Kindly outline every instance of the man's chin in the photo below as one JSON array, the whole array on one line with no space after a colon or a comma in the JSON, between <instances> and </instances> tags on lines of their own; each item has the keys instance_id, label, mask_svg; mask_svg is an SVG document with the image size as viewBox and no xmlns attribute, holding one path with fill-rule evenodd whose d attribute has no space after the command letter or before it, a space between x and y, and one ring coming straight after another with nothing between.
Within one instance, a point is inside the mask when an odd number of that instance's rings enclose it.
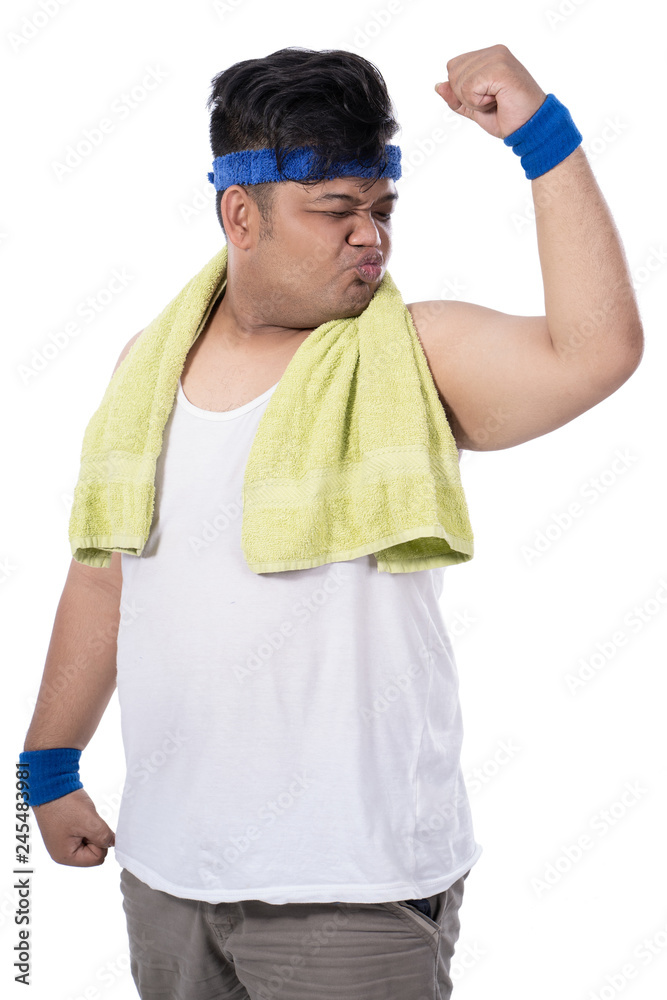
<instances>
[{"instance_id":1,"label":"man's chin","mask_svg":"<svg viewBox=\"0 0 667 1000\"><path fill-rule=\"evenodd\" d=\"M351 291L359 301L364 303L362 309L366 307L372 298L375 292L381 283L381 278L371 282L365 281L357 276L351 287Z\"/></svg>"},{"instance_id":2,"label":"man's chin","mask_svg":"<svg viewBox=\"0 0 667 1000\"><path fill-rule=\"evenodd\" d=\"M341 318L352 318L357 317L367 309L374 294L374 289L370 289L363 297L363 301L359 301L359 305L354 305L348 304L345 313Z\"/></svg>"},{"instance_id":3,"label":"man's chin","mask_svg":"<svg viewBox=\"0 0 667 1000\"><path fill-rule=\"evenodd\" d=\"M368 299L370 299L381 283L383 276L372 281L365 280L355 273L352 283L349 287L359 293L365 292Z\"/></svg>"}]
</instances>

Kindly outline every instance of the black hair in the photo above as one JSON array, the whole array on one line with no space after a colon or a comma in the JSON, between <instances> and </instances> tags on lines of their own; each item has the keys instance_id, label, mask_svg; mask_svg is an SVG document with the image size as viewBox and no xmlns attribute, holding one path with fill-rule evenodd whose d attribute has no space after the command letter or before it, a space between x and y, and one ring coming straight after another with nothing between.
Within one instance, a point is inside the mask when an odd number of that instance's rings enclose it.
<instances>
[{"instance_id":1,"label":"black hair","mask_svg":"<svg viewBox=\"0 0 667 1000\"><path fill-rule=\"evenodd\" d=\"M374 184L386 164L385 146L399 129L384 78L375 65L357 54L339 49L314 50L290 45L265 57L243 60L214 76L207 106L211 111L209 132L213 158L246 149L275 148L278 171L283 172L283 152L307 145L315 146L316 158L309 175L300 183L317 183L336 160L355 158L375 171L368 184ZM242 186L256 203L269 236L275 182ZM217 218L226 236L220 210L222 191L218 191L216 199Z\"/></svg>"}]
</instances>

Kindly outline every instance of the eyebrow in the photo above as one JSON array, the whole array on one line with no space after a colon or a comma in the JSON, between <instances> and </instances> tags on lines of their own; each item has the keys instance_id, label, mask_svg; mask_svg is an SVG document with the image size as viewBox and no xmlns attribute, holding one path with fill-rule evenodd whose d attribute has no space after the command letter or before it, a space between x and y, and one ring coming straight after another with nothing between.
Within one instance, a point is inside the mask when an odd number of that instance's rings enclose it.
<instances>
[{"instance_id":1,"label":"eyebrow","mask_svg":"<svg viewBox=\"0 0 667 1000\"><path fill-rule=\"evenodd\" d=\"M327 193L321 195L313 200L313 203L330 200L342 200L353 203L358 203L363 199L344 193ZM375 200L379 203L389 200L396 202L398 200L399 196L397 192L389 192Z\"/></svg>"}]
</instances>

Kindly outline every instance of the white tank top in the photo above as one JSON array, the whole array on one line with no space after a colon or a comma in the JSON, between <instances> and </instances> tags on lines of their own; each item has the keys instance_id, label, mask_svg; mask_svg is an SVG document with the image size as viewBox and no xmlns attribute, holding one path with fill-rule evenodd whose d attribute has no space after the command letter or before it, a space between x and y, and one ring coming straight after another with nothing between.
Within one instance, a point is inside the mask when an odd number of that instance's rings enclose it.
<instances>
[{"instance_id":1,"label":"white tank top","mask_svg":"<svg viewBox=\"0 0 667 1000\"><path fill-rule=\"evenodd\" d=\"M180 384L166 427L156 473L155 517L142 557L122 554L123 608L118 638L117 682L127 774L117 827L115 853L118 862L151 887L181 897L217 902L254 899L276 904L295 902L377 902L428 897L447 888L479 859L482 849L475 841L459 755L463 736L454 653L438 606L445 568L395 574L378 572L374 555L303 570L256 574L246 564L241 548L243 475L256 429L277 384L253 401L226 412L199 409L187 399Z\"/></svg>"}]
</instances>

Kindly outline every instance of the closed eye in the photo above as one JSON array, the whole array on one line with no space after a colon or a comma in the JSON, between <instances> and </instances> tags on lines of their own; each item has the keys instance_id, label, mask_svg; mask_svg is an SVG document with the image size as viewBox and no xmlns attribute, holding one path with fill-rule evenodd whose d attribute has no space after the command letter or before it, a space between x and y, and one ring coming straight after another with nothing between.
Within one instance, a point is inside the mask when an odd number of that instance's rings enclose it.
<instances>
[{"instance_id":1,"label":"closed eye","mask_svg":"<svg viewBox=\"0 0 667 1000\"><path fill-rule=\"evenodd\" d=\"M328 213L324 213L337 218L343 217L350 214L349 212L341 212L337 213L332 212ZM379 216L386 219L390 219L393 213L375 213Z\"/></svg>"}]
</instances>

